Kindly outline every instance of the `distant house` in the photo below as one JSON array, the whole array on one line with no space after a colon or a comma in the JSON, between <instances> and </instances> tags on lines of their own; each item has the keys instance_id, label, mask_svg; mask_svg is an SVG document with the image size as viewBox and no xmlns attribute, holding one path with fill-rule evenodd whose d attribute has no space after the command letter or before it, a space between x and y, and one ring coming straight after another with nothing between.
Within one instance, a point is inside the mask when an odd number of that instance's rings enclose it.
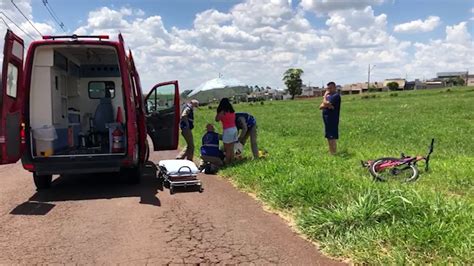
<instances>
[{"instance_id":1,"label":"distant house","mask_svg":"<svg viewBox=\"0 0 474 266\"><path fill-rule=\"evenodd\" d=\"M255 91L247 95L247 101L252 102L270 100L282 100L284 99L283 94L285 93L281 90L273 89L269 87L263 88L262 86L262 89L258 91Z\"/></svg>"},{"instance_id":2,"label":"distant house","mask_svg":"<svg viewBox=\"0 0 474 266\"><path fill-rule=\"evenodd\" d=\"M298 97L302 98L315 97L319 97L323 95L325 90L326 89L312 86L303 85L302 90L302 94Z\"/></svg>"},{"instance_id":3,"label":"distant house","mask_svg":"<svg viewBox=\"0 0 474 266\"><path fill-rule=\"evenodd\" d=\"M474 86L474 75L470 74L472 75L467 75L467 79L466 84L468 86Z\"/></svg>"},{"instance_id":4,"label":"distant house","mask_svg":"<svg viewBox=\"0 0 474 266\"><path fill-rule=\"evenodd\" d=\"M433 79L424 82L424 86L426 89L430 89L441 88L446 87L446 83L442 80L437 79Z\"/></svg>"},{"instance_id":5,"label":"distant house","mask_svg":"<svg viewBox=\"0 0 474 266\"><path fill-rule=\"evenodd\" d=\"M412 90L425 89L426 87L424 83L418 79L413 80L415 81L407 81L405 84L405 90Z\"/></svg>"},{"instance_id":6,"label":"distant house","mask_svg":"<svg viewBox=\"0 0 474 266\"><path fill-rule=\"evenodd\" d=\"M399 78L394 78L390 79L385 79L383 83L383 86L384 90L388 90L388 83L394 82L398 83L399 86L399 90L403 90L405 89L406 81L405 79Z\"/></svg>"},{"instance_id":7,"label":"distant house","mask_svg":"<svg viewBox=\"0 0 474 266\"><path fill-rule=\"evenodd\" d=\"M465 79L468 74L468 72L466 71L459 71L455 72L441 72L437 73L437 78L440 79L441 79L460 78Z\"/></svg>"},{"instance_id":8,"label":"distant house","mask_svg":"<svg viewBox=\"0 0 474 266\"><path fill-rule=\"evenodd\" d=\"M469 75L468 71L459 71L457 72L443 72L437 73L437 79L439 80L443 80L446 84L444 85L448 85L452 86L455 85L459 85L458 81L457 80L461 79L464 81L464 85L468 85L469 87L469 81L473 75ZM474 84L474 83L470 83L473 84Z\"/></svg>"},{"instance_id":9,"label":"distant house","mask_svg":"<svg viewBox=\"0 0 474 266\"><path fill-rule=\"evenodd\" d=\"M362 93L364 89L363 87L363 83L355 83L351 84L347 84L342 87L341 93L344 94L358 94Z\"/></svg>"}]
</instances>

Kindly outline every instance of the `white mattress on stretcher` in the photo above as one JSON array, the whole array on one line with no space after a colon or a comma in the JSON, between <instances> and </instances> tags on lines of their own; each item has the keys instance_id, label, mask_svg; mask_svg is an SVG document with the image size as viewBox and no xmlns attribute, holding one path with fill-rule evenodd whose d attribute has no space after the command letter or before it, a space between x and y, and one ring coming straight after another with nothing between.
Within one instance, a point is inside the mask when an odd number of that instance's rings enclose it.
<instances>
[{"instance_id":1,"label":"white mattress on stretcher","mask_svg":"<svg viewBox=\"0 0 474 266\"><path fill-rule=\"evenodd\" d=\"M179 160L173 159L175 160L163 160L159 161L158 166L163 167L166 169L166 173L171 176L176 175L187 175L185 174L193 175L197 175L199 172L199 170L194 162L187 160Z\"/></svg>"}]
</instances>

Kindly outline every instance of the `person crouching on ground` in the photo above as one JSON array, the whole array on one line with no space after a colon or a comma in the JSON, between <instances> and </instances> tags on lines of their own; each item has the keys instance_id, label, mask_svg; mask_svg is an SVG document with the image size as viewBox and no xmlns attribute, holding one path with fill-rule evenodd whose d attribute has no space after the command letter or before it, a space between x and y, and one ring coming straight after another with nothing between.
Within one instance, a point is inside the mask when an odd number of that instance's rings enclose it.
<instances>
[{"instance_id":1,"label":"person crouching on ground","mask_svg":"<svg viewBox=\"0 0 474 266\"><path fill-rule=\"evenodd\" d=\"M224 165L224 161L223 161L225 157L223 152L219 148L219 140L223 138L221 135L215 132L215 127L211 124L207 124L206 129L207 131L202 138L201 155L201 167L204 168L210 164L211 169L218 169Z\"/></svg>"},{"instance_id":2,"label":"person crouching on ground","mask_svg":"<svg viewBox=\"0 0 474 266\"><path fill-rule=\"evenodd\" d=\"M185 159L193 161L194 149L194 144L192 130L194 127L194 108L199 107L199 102L194 99L189 102L185 104L181 116L180 125L181 133L186 142L186 145L180 153L175 159Z\"/></svg>"},{"instance_id":3,"label":"person crouching on ground","mask_svg":"<svg viewBox=\"0 0 474 266\"><path fill-rule=\"evenodd\" d=\"M329 82L325 93L323 97L323 101L319 107L320 111L321 109L325 128L325 136L328 140L329 150L330 154L335 155L337 150L337 140L339 136L338 134L339 118L341 102L341 98L339 94L336 89L336 84L333 82Z\"/></svg>"},{"instance_id":4,"label":"person crouching on ground","mask_svg":"<svg viewBox=\"0 0 474 266\"><path fill-rule=\"evenodd\" d=\"M250 114L241 112L237 112L235 116L236 116L236 126L239 131L240 129L240 134L237 140L244 146L246 142L250 136L251 147L254 159L259 158L259 152L257 142L257 128L256 119Z\"/></svg>"},{"instance_id":5,"label":"person crouching on ground","mask_svg":"<svg viewBox=\"0 0 474 266\"><path fill-rule=\"evenodd\" d=\"M217 113L215 119L216 122L221 121L223 129L222 140L224 144L225 162L227 164L231 163L233 159L234 155L234 143L238 141L237 134L237 130L235 122L235 112L228 98L223 98L220 102L217 108Z\"/></svg>"}]
</instances>

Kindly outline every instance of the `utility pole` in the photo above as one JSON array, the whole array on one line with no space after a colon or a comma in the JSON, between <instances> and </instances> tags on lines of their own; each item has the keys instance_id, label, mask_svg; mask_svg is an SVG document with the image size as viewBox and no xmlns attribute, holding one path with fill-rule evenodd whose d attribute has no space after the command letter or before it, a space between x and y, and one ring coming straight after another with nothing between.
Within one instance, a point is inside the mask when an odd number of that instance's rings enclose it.
<instances>
[{"instance_id":1,"label":"utility pole","mask_svg":"<svg viewBox=\"0 0 474 266\"><path fill-rule=\"evenodd\" d=\"M468 84L469 78L469 69L466 69L466 75L465 86L468 86L469 82Z\"/></svg>"},{"instance_id":2,"label":"utility pole","mask_svg":"<svg viewBox=\"0 0 474 266\"><path fill-rule=\"evenodd\" d=\"M377 65L373 65L371 69L370 63L368 66L368 78L367 87L367 91L369 91L370 83L370 78L371 70L373 70L373 68Z\"/></svg>"}]
</instances>

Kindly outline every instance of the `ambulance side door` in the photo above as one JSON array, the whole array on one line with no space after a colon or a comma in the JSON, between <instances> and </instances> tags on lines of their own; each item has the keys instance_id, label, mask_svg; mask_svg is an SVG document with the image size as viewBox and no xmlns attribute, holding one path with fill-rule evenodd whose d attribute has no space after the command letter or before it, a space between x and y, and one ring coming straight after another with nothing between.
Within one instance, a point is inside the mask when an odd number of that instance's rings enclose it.
<instances>
[{"instance_id":1,"label":"ambulance side door","mask_svg":"<svg viewBox=\"0 0 474 266\"><path fill-rule=\"evenodd\" d=\"M178 148L179 132L180 110L180 98L178 81L170 81L161 83L155 85L145 99L146 119L147 131L153 141L154 151L165 150L174 150Z\"/></svg>"},{"instance_id":2,"label":"ambulance side door","mask_svg":"<svg viewBox=\"0 0 474 266\"><path fill-rule=\"evenodd\" d=\"M0 164L9 164L17 162L21 158L24 142L25 144L24 133L24 126L23 109L25 102L23 75L24 41L8 29L5 38L3 57L2 75L0 89Z\"/></svg>"}]
</instances>

